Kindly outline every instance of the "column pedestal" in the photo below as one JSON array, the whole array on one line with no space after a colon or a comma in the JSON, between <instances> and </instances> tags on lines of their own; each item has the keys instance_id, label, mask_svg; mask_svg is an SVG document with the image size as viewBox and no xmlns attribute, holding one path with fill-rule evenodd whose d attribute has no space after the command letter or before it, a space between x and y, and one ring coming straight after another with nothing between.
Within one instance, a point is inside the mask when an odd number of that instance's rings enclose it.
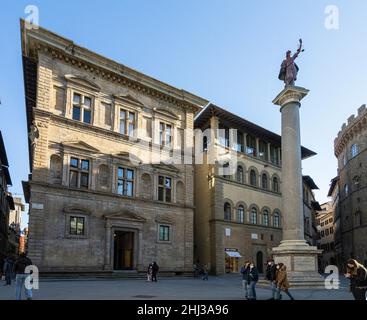
<instances>
[{"instance_id":1,"label":"column pedestal","mask_svg":"<svg viewBox=\"0 0 367 320\"><path fill-rule=\"evenodd\" d=\"M315 287L324 288L324 279L318 272L318 261L317 257L322 251L313 246L309 246L304 239L303 195L301 159L300 126L299 114L300 102L307 94L309 90L301 87L291 86L286 86L272 102L280 107L282 118L282 207L283 213L282 217L283 239L278 247L274 247L272 251L275 263L284 263L287 268L288 280L292 287Z\"/></svg>"}]
</instances>

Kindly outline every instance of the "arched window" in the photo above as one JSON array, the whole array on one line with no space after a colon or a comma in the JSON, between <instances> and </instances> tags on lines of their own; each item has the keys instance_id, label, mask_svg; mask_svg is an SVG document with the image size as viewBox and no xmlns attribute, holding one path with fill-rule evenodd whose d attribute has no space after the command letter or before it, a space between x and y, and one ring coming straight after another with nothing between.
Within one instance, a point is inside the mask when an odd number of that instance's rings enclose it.
<instances>
[{"instance_id":1,"label":"arched window","mask_svg":"<svg viewBox=\"0 0 367 320\"><path fill-rule=\"evenodd\" d=\"M237 169L237 177L236 175L237 182L242 183L244 183L244 174L242 166L238 166Z\"/></svg>"},{"instance_id":2,"label":"arched window","mask_svg":"<svg viewBox=\"0 0 367 320\"><path fill-rule=\"evenodd\" d=\"M229 220L230 222L231 218L231 206L230 204L226 202L224 205L224 220Z\"/></svg>"},{"instance_id":3,"label":"arched window","mask_svg":"<svg viewBox=\"0 0 367 320\"><path fill-rule=\"evenodd\" d=\"M241 223L245 222L244 221L244 208L241 204L239 207L238 205L237 212L237 221Z\"/></svg>"},{"instance_id":4,"label":"arched window","mask_svg":"<svg viewBox=\"0 0 367 320\"><path fill-rule=\"evenodd\" d=\"M253 224L257 224L257 209L253 207L251 210L250 218L250 222Z\"/></svg>"},{"instance_id":5,"label":"arched window","mask_svg":"<svg viewBox=\"0 0 367 320\"><path fill-rule=\"evenodd\" d=\"M276 227L280 227L280 216L279 212L275 212L274 214L273 221L273 226Z\"/></svg>"},{"instance_id":6,"label":"arched window","mask_svg":"<svg viewBox=\"0 0 367 320\"><path fill-rule=\"evenodd\" d=\"M203 151L207 151L208 145L208 140L207 136L204 136L203 139Z\"/></svg>"},{"instance_id":7,"label":"arched window","mask_svg":"<svg viewBox=\"0 0 367 320\"><path fill-rule=\"evenodd\" d=\"M279 193L279 184L278 179L279 178L275 177L273 179L273 191Z\"/></svg>"},{"instance_id":8,"label":"arched window","mask_svg":"<svg viewBox=\"0 0 367 320\"><path fill-rule=\"evenodd\" d=\"M264 172L262 175L262 188L264 189L268 189L268 179L266 174Z\"/></svg>"},{"instance_id":9,"label":"arched window","mask_svg":"<svg viewBox=\"0 0 367 320\"><path fill-rule=\"evenodd\" d=\"M262 216L263 220L262 218L263 222L263 225L268 226L269 226L269 212L266 208L263 212L263 218Z\"/></svg>"},{"instance_id":10,"label":"arched window","mask_svg":"<svg viewBox=\"0 0 367 320\"><path fill-rule=\"evenodd\" d=\"M256 172L253 170L251 170L250 173L250 184L253 186L257 186L257 181Z\"/></svg>"},{"instance_id":11,"label":"arched window","mask_svg":"<svg viewBox=\"0 0 367 320\"><path fill-rule=\"evenodd\" d=\"M351 147L351 156L352 158L356 156L356 154L357 156L359 152L359 148L357 144L353 144Z\"/></svg>"}]
</instances>

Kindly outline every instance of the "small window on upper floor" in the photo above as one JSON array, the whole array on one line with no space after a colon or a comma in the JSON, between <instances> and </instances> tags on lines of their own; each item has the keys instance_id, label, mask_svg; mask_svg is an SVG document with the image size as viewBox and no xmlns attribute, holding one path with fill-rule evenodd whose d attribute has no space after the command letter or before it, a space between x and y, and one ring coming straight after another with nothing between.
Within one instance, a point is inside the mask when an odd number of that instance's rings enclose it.
<instances>
[{"instance_id":1,"label":"small window on upper floor","mask_svg":"<svg viewBox=\"0 0 367 320\"><path fill-rule=\"evenodd\" d=\"M161 122L160 121L159 128L159 143L162 147L163 146L170 148L172 147L172 138L173 134L172 125Z\"/></svg>"},{"instance_id":2,"label":"small window on upper floor","mask_svg":"<svg viewBox=\"0 0 367 320\"><path fill-rule=\"evenodd\" d=\"M69 186L75 188L81 188L88 189L89 187L89 176L90 164L89 160L81 159L73 157L72 156L70 160L69 181Z\"/></svg>"},{"instance_id":3,"label":"small window on upper floor","mask_svg":"<svg viewBox=\"0 0 367 320\"><path fill-rule=\"evenodd\" d=\"M92 98L87 96L82 95L74 92L73 96L73 100L72 119L75 120L80 121L89 124L91 124L92 116Z\"/></svg>"},{"instance_id":4,"label":"small window on upper floor","mask_svg":"<svg viewBox=\"0 0 367 320\"><path fill-rule=\"evenodd\" d=\"M351 147L351 156L352 158L356 156L357 154L358 156L359 150L359 146L357 144L353 144Z\"/></svg>"},{"instance_id":5,"label":"small window on upper floor","mask_svg":"<svg viewBox=\"0 0 367 320\"><path fill-rule=\"evenodd\" d=\"M129 111L122 109L120 109L119 127L119 131L121 134L128 135L128 136L133 137L134 134L136 117L134 112Z\"/></svg>"}]
</instances>

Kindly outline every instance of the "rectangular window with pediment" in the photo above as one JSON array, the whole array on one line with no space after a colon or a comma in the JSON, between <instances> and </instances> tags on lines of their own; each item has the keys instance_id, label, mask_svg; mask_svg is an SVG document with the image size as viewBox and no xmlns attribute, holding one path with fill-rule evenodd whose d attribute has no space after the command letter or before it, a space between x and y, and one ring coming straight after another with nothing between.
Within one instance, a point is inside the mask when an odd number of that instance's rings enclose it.
<instances>
[{"instance_id":1,"label":"rectangular window with pediment","mask_svg":"<svg viewBox=\"0 0 367 320\"><path fill-rule=\"evenodd\" d=\"M172 131L173 133L172 126L169 124L167 124L163 122L160 122L159 127L159 142L161 146L172 147Z\"/></svg>"},{"instance_id":2,"label":"rectangular window with pediment","mask_svg":"<svg viewBox=\"0 0 367 320\"><path fill-rule=\"evenodd\" d=\"M158 178L158 199L159 201L170 202L172 201L171 197L172 191L172 180L170 177L160 176Z\"/></svg>"},{"instance_id":3,"label":"rectangular window with pediment","mask_svg":"<svg viewBox=\"0 0 367 320\"><path fill-rule=\"evenodd\" d=\"M71 157L70 159L69 180L69 186L73 188L89 189L89 176L90 164L89 160L76 158L77 157Z\"/></svg>"},{"instance_id":4,"label":"rectangular window with pediment","mask_svg":"<svg viewBox=\"0 0 367 320\"><path fill-rule=\"evenodd\" d=\"M120 109L119 126L119 132L122 134L128 135L132 137L134 134L136 117L134 112L129 111L122 109Z\"/></svg>"},{"instance_id":5,"label":"rectangular window with pediment","mask_svg":"<svg viewBox=\"0 0 367 320\"><path fill-rule=\"evenodd\" d=\"M88 124L91 124L92 120L92 98L78 93L73 93L73 98L72 119L78 121Z\"/></svg>"},{"instance_id":6,"label":"rectangular window with pediment","mask_svg":"<svg viewBox=\"0 0 367 320\"><path fill-rule=\"evenodd\" d=\"M117 174L117 193L125 196L132 197L134 193L134 171L131 169L120 167L118 167Z\"/></svg>"}]
</instances>

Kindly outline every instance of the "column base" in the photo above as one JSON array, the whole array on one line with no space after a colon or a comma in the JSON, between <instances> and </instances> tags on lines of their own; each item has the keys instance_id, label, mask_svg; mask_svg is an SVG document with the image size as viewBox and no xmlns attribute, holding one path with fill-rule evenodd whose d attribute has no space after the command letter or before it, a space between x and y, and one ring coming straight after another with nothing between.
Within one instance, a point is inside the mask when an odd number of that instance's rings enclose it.
<instances>
[{"instance_id":1,"label":"column base","mask_svg":"<svg viewBox=\"0 0 367 320\"><path fill-rule=\"evenodd\" d=\"M287 240L281 241L280 245L272 250L275 263L284 263L287 268L287 276L291 287L296 288L325 288L324 278L318 273L318 255L321 254L322 250L318 250L317 247L311 246L308 245L305 240Z\"/></svg>"}]
</instances>

